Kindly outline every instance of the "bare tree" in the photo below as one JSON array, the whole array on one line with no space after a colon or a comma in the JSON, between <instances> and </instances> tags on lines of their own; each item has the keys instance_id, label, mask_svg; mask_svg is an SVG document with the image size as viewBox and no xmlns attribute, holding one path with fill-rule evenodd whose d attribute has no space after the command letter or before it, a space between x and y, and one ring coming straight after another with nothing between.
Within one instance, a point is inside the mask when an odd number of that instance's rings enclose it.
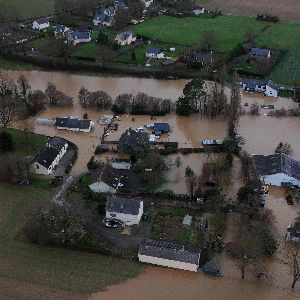
<instances>
[{"instance_id":1,"label":"bare tree","mask_svg":"<svg viewBox=\"0 0 300 300\"><path fill-rule=\"evenodd\" d=\"M175 159L175 165L179 168L182 164L182 160L180 156L177 156Z\"/></svg>"},{"instance_id":2,"label":"bare tree","mask_svg":"<svg viewBox=\"0 0 300 300\"><path fill-rule=\"evenodd\" d=\"M245 36L246 42L251 43L253 43L255 39L255 32L253 28L250 28L246 31Z\"/></svg>"},{"instance_id":3,"label":"bare tree","mask_svg":"<svg viewBox=\"0 0 300 300\"><path fill-rule=\"evenodd\" d=\"M201 43L203 48L208 51L213 50L217 43L217 35L215 31L213 30L207 30L209 31L204 31L202 34Z\"/></svg>"},{"instance_id":4,"label":"bare tree","mask_svg":"<svg viewBox=\"0 0 300 300\"><path fill-rule=\"evenodd\" d=\"M294 289L296 284L300 278L300 262L299 247L295 244L289 244L288 246L287 244L286 263L290 270L293 277L292 285L292 289Z\"/></svg>"},{"instance_id":5,"label":"bare tree","mask_svg":"<svg viewBox=\"0 0 300 300\"><path fill-rule=\"evenodd\" d=\"M0 99L0 127L8 127L16 118L18 114L17 111L17 105L16 97L12 96L1 96Z\"/></svg>"},{"instance_id":6,"label":"bare tree","mask_svg":"<svg viewBox=\"0 0 300 300\"><path fill-rule=\"evenodd\" d=\"M83 87L81 87L81 89L79 91L78 96L79 104L84 108L86 108L88 104L88 100L89 94L88 90Z\"/></svg>"},{"instance_id":7,"label":"bare tree","mask_svg":"<svg viewBox=\"0 0 300 300\"><path fill-rule=\"evenodd\" d=\"M126 94L121 94L117 96L114 102L112 109L115 113L122 114L126 113L129 111L129 107L130 107L133 100L133 94L127 93L129 94L124 93Z\"/></svg>"},{"instance_id":8,"label":"bare tree","mask_svg":"<svg viewBox=\"0 0 300 300\"><path fill-rule=\"evenodd\" d=\"M114 18L114 22L116 27L119 28L123 28L128 25L131 19L130 16L129 10L126 8L121 7L117 9Z\"/></svg>"},{"instance_id":9,"label":"bare tree","mask_svg":"<svg viewBox=\"0 0 300 300\"><path fill-rule=\"evenodd\" d=\"M23 75L20 75L17 81L17 93L20 98L24 103L26 106L27 112L31 115L35 113L34 109L33 109L28 100L28 97L31 93L31 86L26 77L22 74Z\"/></svg>"},{"instance_id":10,"label":"bare tree","mask_svg":"<svg viewBox=\"0 0 300 300\"><path fill-rule=\"evenodd\" d=\"M46 97L47 95L48 102L50 106L58 106L62 107L71 106L73 105L73 98L66 95L61 91L57 90L56 86L52 83L48 83L47 87L45 91Z\"/></svg>"},{"instance_id":11,"label":"bare tree","mask_svg":"<svg viewBox=\"0 0 300 300\"><path fill-rule=\"evenodd\" d=\"M196 189L197 181L197 177L192 169L188 166L185 171L186 183L187 188L191 198L192 197L193 197Z\"/></svg>"},{"instance_id":12,"label":"bare tree","mask_svg":"<svg viewBox=\"0 0 300 300\"><path fill-rule=\"evenodd\" d=\"M277 146L275 150L275 153L281 154L290 155L293 153L293 150L290 144L288 143L286 143L280 142Z\"/></svg>"},{"instance_id":13,"label":"bare tree","mask_svg":"<svg viewBox=\"0 0 300 300\"><path fill-rule=\"evenodd\" d=\"M252 104L251 103L250 110L250 115L252 115L259 116L260 114L260 108L257 102L256 102Z\"/></svg>"},{"instance_id":14,"label":"bare tree","mask_svg":"<svg viewBox=\"0 0 300 300\"><path fill-rule=\"evenodd\" d=\"M97 109L103 110L104 109L109 109L112 105L112 98L105 92L101 90L98 91L89 93L89 104L93 106L93 105L97 107Z\"/></svg>"}]
</instances>

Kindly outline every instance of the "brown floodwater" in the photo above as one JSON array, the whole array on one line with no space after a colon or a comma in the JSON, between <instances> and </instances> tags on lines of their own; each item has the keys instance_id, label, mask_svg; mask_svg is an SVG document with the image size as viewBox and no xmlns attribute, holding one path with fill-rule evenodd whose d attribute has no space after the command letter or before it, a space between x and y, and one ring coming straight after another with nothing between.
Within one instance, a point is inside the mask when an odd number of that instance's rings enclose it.
<instances>
[{"instance_id":1,"label":"brown floodwater","mask_svg":"<svg viewBox=\"0 0 300 300\"><path fill-rule=\"evenodd\" d=\"M142 275L123 284L110 287L107 292L93 295L92 299L218 299L300 299L298 292L300 287L296 287L296 292L292 292L289 288L291 281L289 270L280 261L283 257L281 244L276 259L266 263L269 277L258 282L248 274L245 281L241 282L239 273L233 262L224 254L217 258L224 276L218 279L211 278L200 274L149 266ZM34 89L44 89L49 81L55 83L59 89L76 99L79 88L83 86L92 91L99 89L104 90L114 97L121 93L130 92L134 93L144 92L150 95L176 100L181 93L186 81L184 80L172 81L126 77L77 75L61 72L21 71L9 71L8 75L14 80L22 73L27 77ZM281 141L290 143L294 151L293 155L296 159L300 159L300 140L299 136L300 118L276 118L266 116L267 110L261 110L261 116L241 115L238 131L246 140L245 149L251 154L268 154L273 153L276 146ZM77 175L86 170L86 164L94 152L95 146L99 144L104 128L97 122L102 114L110 114L110 112L102 112L90 109L84 110L75 102L72 108L52 108L40 113L38 117L49 118L68 116L81 116L86 112L96 125L90 133L78 133L63 131L58 131L53 127L35 125L35 118L31 119L35 132L45 134L50 136L59 135L77 144L79 148L79 157L71 173ZM157 117L155 121L168 121L173 131L161 139L167 141L178 141L180 147L198 147L204 138L225 138L227 129L227 124L223 117L212 119L195 115L184 117L171 114L164 117ZM276 226L279 242L283 244L286 227L292 223L300 208L299 204L291 206L286 204L282 189L272 187L267 198L266 206L272 210L276 218ZM174 190L178 193L185 193L184 172L185 167L189 165L198 175L204 162L212 158L204 154L181 155L183 165L178 169L173 163L176 155L169 156L170 168L167 181L161 188ZM118 131L110 133L106 140L117 140L124 130L130 127L135 128L153 122L149 116L134 116L134 122L131 116L123 115L121 119ZM242 94L242 103L274 104L276 108L286 107L291 108L297 106L292 100L280 98L276 99L263 97L256 94ZM241 185L239 164L235 160L230 186L227 191L228 196L233 198ZM235 216L231 214L228 223L229 229L233 228ZM231 241L233 230L228 230L225 241ZM226 87L226 93L230 94L230 89ZM22 128L22 123L16 125Z\"/></svg>"}]
</instances>

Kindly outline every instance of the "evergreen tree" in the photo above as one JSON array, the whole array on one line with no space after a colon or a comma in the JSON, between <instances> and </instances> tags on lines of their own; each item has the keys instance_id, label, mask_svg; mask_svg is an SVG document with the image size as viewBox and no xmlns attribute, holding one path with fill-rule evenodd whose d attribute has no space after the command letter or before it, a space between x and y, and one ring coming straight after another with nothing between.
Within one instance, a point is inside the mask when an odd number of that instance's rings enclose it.
<instances>
[{"instance_id":1,"label":"evergreen tree","mask_svg":"<svg viewBox=\"0 0 300 300\"><path fill-rule=\"evenodd\" d=\"M0 151L2 152L6 152L13 151L14 149L14 145L12 137L10 133L3 131L0 135Z\"/></svg>"}]
</instances>

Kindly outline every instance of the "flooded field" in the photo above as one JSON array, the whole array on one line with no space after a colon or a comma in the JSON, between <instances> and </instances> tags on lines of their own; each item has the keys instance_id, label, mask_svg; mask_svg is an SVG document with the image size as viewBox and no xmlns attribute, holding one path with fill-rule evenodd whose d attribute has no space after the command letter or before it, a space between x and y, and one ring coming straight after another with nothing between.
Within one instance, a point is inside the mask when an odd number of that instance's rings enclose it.
<instances>
[{"instance_id":1,"label":"flooded field","mask_svg":"<svg viewBox=\"0 0 300 300\"><path fill-rule=\"evenodd\" d=\"M290 275L286 267L278 259L267 264L269 273L271 277L258 282L254 278L248 277L244 282L240 282L240 274L232 261L223 254L220 258L221 269L224 276L219 279L213 279L203 275L168 269L149 267L143 275L120 286L111 287L107 292L94 295L92 299L235 299L300 299L299 293L290 291ZM55 83L60 90L73 97L75 101L72 108L61 108L47 109L37 117L49 118L69 116L81 116L85 113L97 124L91 133L75 133L64 131L58 131L53 127L35 125L35 118L31 119L35 132L45 134L50 136L59 135L77 144L79 148L79 155L78 160L72 171L76 176L86 170L86 165L100 141L103 131L103 127L97 123L102 114L112 114L108 112L100 112L90 109L84 110L76 103L78 91L82 85L92 91L102 88L114 97L121 93L141 91L154 96L169 98L175 101L181 93L186 81L168 81L149 79L110 77L99 77L51 72L30 71L23 72L35 89L44 89L49 81ZM276 118L266 116L267 111L261 110L261 116L242 115L240 119L239 132L246 140L245 149L251 154L271 154L280 141L290 143L294 151L293 155L296 159L300 159L300 140L299 136L300 118ZM172 130L170 134L163 137L164 141L177 141L180 147L198 147L204 138L224 138L227 130L227 121L222 117L211 119L195 115L184 117L170 114L164 117L157 117L155 121L166 121L170 123ZM288 206L284 199L282 190L278 188L271 188L265 205L272 210L276 217L276 226L279 239L282 243L286 228L293 220L300 209L300 205ZM210 158L205 154L181 155L183 163L181 167L171 166L168 176L168 180L160 189L172 189L178 193L185 193L186 189L184 181L184 168L189 165L198 175L203 165ZM136 128L152 122L149 116L131 116L123 115L121 119L118 131L111 133L106 139L112 141L118 140L121 134L129 127ZM268 98L255 94L242 94L242 103L274 104L276 108L291 108L296 105L292 100L280 98L276 99ZM229 197L234 197L241 183L239 179L239 167L234 166L231 185L227 192ZM11 71L7 73L11 78L15 79L22 73L18 71ZM229 220L229 227L234 225L234 215ZM172 163L177 155L172 155L168 158ZM225 241L230 241L231 237L227 236ZM230 90L226 87L226 93L230 94ZM280 250L277 257L281 258ZM16 124L21 128L23 124Z\"/></svg>"}]
</instances>

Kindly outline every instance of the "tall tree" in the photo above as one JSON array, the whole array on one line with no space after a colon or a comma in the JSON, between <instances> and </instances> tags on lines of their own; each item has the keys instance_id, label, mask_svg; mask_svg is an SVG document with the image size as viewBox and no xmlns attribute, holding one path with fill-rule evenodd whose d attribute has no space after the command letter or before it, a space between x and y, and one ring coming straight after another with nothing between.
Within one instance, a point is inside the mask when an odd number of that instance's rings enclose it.
<instances>
[{"instance_id":1,"label":"tall tree","mask_svg":"<svg viewBox=\"0 0 300 300\"><path fill-rule=\"evenodd\" d=\"M207 30L209 31L205 31L202 33L201 42L202 46L205 50L210 51L216 46L217 42L217 35L215 31L213 30Z\"/></svg>"},{"instance_id":2,"label":"tall tree","mask_svg":"<svg viewBox=\"0 0 300 300\"><path fill-rule=\"evenodd\" d=\"M18 112L17 108L18 106L17 100L15 96L0 96L0 127L7 127L17 118Z\"/></svg>"},{"instance_id":3,"label":"tall tree","mask_svg":"<svg viewBox=\"0 0 300 300\"><path fill-rule=\"evenodd\" d=\"M84 108L86 108L88 104L89 93L88 90L83 87L81 87L81 89L79 91L78 96L79 104Z\"/></svg>"},{"instance_id":4,"label":"tall tree","mask_svg":"<svg viewBox=\"0 0 300 300\"><path fill-rule=\"evenodd\" d=\"M24 103L26 106L27 111L30 115L34 115L36 113L34 109L30 104L28 100L28 98L31 93L31 91L32 89L30 84L26 77L23 74L19 76L19 77L17 80L17 93L20 98Z\"/></svg>"},{"instance_id":5,"label":"tall tree","mask_svg":"<svg viewBox=\"0 0 300 300\"><path fill-rule=\"evenodd\" d=\"M186 184L190 197L193 197L194 195L197 183L197 178L193 170L188 166L187 166L185 170Z\"/></svg>"}]
</instances>

